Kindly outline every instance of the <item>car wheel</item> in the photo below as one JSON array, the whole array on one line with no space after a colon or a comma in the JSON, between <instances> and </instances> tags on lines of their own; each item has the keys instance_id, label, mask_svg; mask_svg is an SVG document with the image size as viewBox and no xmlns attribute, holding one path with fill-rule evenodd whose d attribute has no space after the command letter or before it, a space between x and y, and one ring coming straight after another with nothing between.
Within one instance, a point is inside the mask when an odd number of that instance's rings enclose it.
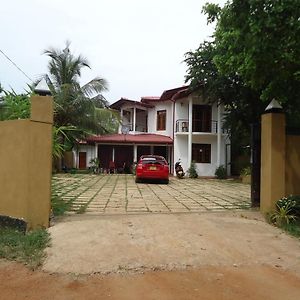
<instances>
[{"instance_id":1,"label":"car wheel","mask_svg":"<svg viewBox=\"0 0 300 300\"><path fill-rule=\"evenodd\" d=\"M140 179L136 177L135 179L135 183L140 183L142 181Z\"/></svg>"},{"instance_id":2,"label":"car wheel","mask_svg":"<svg viewBox=\"0 0 300 300\"><path fill-rule=\"evenodd\" d=\"M167 180L164 180L164 184L169 184L169 179L165 179Z\"/></svg>"}]
</instances>

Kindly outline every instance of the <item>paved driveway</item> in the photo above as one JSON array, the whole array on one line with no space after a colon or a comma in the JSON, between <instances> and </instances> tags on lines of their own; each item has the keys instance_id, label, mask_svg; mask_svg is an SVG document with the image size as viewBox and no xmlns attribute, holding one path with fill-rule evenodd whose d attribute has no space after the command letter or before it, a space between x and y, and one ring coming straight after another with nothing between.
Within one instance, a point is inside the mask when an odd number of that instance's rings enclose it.
<instances>
[{"instance_id":1,"label":"paved driveway","mask_svg":"<svg viewBox=\"0 0 300 300\"><path fill-rule=\"evenodd\" d=\"M250 186L235 182L231 180L199 179L178 179L172 176L168 185L161 184L141 183L136 184L132 175L81 175L61 174L53 176L52 191L53 196L60 197L65 201L71 203L71 208L69 214L81 213L94 215L101 214L109 215L114 214L149 213L170 213L191 212L214 211L245 209L250 207Z\"/></svg>"}]
</instances>

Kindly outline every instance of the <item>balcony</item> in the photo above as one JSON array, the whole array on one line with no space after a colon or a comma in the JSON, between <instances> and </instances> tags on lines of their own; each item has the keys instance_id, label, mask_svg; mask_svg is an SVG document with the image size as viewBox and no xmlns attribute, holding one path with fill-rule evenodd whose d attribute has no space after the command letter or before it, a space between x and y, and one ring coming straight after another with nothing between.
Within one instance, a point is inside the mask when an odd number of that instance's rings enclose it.
<instances>
[{"instance_id":1,"label":"balcony","mask_svg":"<svg viewBox=\"0 0 300 300\"><path fill-rule=\"evenodd\" d=\"M125 124L127 125L122 125L121 128L121 133L126 134L130 132L136 131L137 132L147 132L147 128L145 126L139 125L137 123L135 130L133 130L133 124Z\"/></svg>"},{"instance_id":2,"label":"balcony","mask_svg":"<svg viewBox=\"0 0 300 300\"><path fill-rule=\"evenodd\" d=\"M201 121L203 122L196 121L198 122L193 122L193 133L198 133L196 132L203 133L208 133L217 134L218 130L218 122L214 120L212 120L207 122ZM178 133L185 133L189 131L189 121L186 119L179 119L176 121L176 125L175 132ZM221 129L221 133L227 133L227 130Z\"/></svg>"},{"instance_id":3,"label":"balcony","mask_svg":"<svg viewBox=\"0 0 300 300\"><path fill-rule=\"evenodd\" d=\"M176 126L175 131L176 133L180 132L178 133L188 132L189 130L189 123L187 119L178 119L176 122Z\"/></svg>"}]
</instances>

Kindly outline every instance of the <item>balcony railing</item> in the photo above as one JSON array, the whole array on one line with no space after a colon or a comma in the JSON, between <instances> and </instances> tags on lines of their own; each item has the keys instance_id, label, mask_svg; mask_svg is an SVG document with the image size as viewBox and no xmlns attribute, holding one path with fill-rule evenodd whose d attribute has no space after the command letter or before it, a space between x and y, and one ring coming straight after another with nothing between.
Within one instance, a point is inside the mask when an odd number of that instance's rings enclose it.
<instances>
[{"instance_id":1,"label":"balcony railing","mask_svg":"<svg viewBox=\"0 0 300 300\"><path fill-rule=\"evenodd\" d=\"M192 132L198 132L217 133L218 131L218 122L214 120L207 122L194 122L192 130L194 131ZM186 119L178 119L176 122L176 127L175 129L177 133L189 132L189 121ZM227 133L227 131L223 129L221 129L221 133Z\"/></svg>"},{"instance_id":2,"label":"balcony railing","mask_svg":"<svg viewBox=\"0 0 300 300\"><path fill-rule=\"evenodd\" d=\"M121 133L124 133L125 134L129 132L130 131L132 131L132 126L133 128L132 124L125 124L127 125L122 125L121 128Z\"/></svg>"},{"instance_id":3,"label":"balcony railing","mask_svg":"<svg viewBox=\"0 0 300 300\"><path fill-rule=\"evenodd\" d=\"M176 132L188 132L189 130L189 123L187 119L178 119L176 122L176 129L175 127Z\"/></svg>"},{"instance_id":4,"label":"balcony railing","mask_svg":"<svg viewBox=\"0 0 300 300\"><path fill-rule=\"evenodd\" d=\"M127 125L122 125L121 130L122 133L127 133L133 131L133 124L125 124ZM139 125L137 123L135 130L135 131L142 132L147 132L147 128L145 126Z\"/></svg>"}]
</instances>

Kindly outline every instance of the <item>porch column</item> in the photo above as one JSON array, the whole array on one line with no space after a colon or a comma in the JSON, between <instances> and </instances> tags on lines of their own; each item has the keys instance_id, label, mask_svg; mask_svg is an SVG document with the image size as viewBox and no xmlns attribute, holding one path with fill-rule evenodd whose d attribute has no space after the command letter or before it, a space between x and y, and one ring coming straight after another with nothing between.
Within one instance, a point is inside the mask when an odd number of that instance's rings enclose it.
<instances>
[{"instance_id":1,"label":"porch column","mask_svg":"<svg viewBox=\"0 0 300 300\"><path fill-rule=\"evenodd\" d=\"M115 149L116 148L112 147L112 160L114 163L115 159Z\"/></svg>"},{"instance_id":2,"label":"porch column","mask_svg":"<svg viewBox=\"0 0 300 300\"><path fill-rule=\"evenodd\" d=\"M133 161L136 162L137 162L137 158L138 160L137 155L137 146L136 143L133 147Z\"/></svg>"},{"instance_id":3,"label":"porch column","mask_svg":"<svg viewBox=\"0 0 300 300\"><path fill-rule=\"evenodd\" d=\"M136 130L136 108L134 105L133 114L133 132L137 131Z\"/></svg>"},{"instance_id":4,"label":"porch column","mask_svg":"<svg viewBox=\"0 0 300 300\"><path fill-rule=\"evenodd\" d=\"M94 152L95 150L94 157L94 158L98 158L98 146L96 142L95 144L95 148Z\"/></svg>"},{"instance_id":5,"label":"porch column","mask_svg":"<svg viewBox=\"0 0 300 300\"><path fill-rule=\"evenodd\" d=\"M189 98L188 115L189 124L188 129L188 147L187 164L187 168L189 168L192 161L192 118L193 100L191 96Z\"/></svg>"},{"instance_id":6,"label":"porch column","mask_svg":"<svg viewBox=\"0 0 300 300\"><path fill-rule=\"evenodd\" d=\"M78 170L79 166L79 150L77 147L76 154L75 162L75 166Z\"/></svg>"},{"instance_id":7,"label":"porch column","mask_svg":"<svg viewBox=\"0 0 300 300\"><path fill-rule=\"evenodd\" d=\"M217 107L217 166L218 168L221 164L221 132L222 128L221 123L221 104L222 103L218 102Z\"/></svg>"},{"instance_id":8,"label":"porch column","mask_svg":"<svg viewBox=\"0 0 300 300\"><path fill-rule=\"evenodd\" d=\"M121 108L120 113L120 120L118 133L121 134L122 133L123 119L123 108Z\"/></svg>"}]
</instances>

